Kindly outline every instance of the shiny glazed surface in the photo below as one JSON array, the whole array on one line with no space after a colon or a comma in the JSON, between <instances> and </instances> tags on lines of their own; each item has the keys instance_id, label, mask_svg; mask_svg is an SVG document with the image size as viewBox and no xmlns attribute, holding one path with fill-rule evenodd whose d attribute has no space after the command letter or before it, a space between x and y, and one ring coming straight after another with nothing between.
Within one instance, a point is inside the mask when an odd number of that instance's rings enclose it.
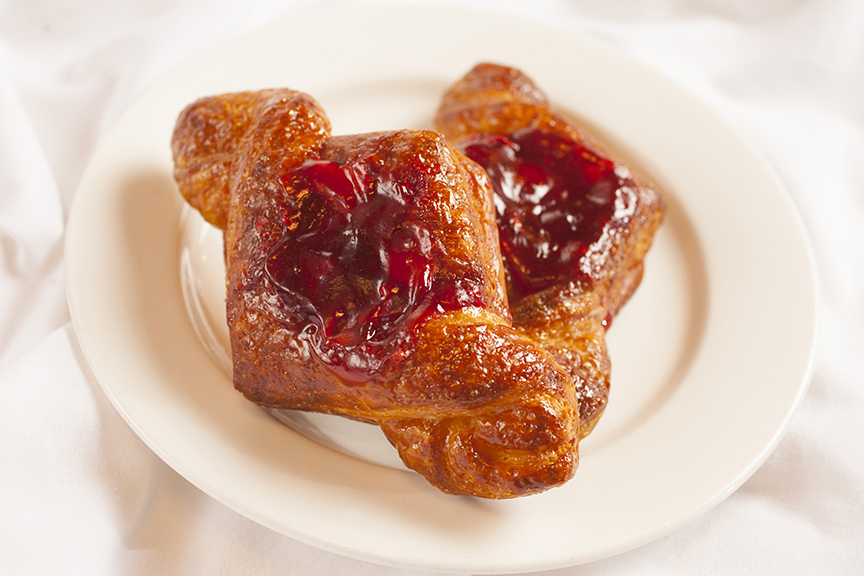
<instances>
[{"instance_id":1,"label":"shiny glazed surface","mask_svg":"<svg viewBox=\"0 0 864 576\"><path fill-rule=\"evenodd\" d=\"M582 269L582 260L613 218L621 219L633 215L635 201L634 184L628 172L572 138L527 126L507 136L477 134L461 143L460 150L486 170L493 185L502 253L511 284L510 289L517 299L549 287L565 278L589 281L588 271Z\"/></svg>"},{"instance_id":2,"label":"shiny glazed surface","mask_svg":"<svg viewBox=\"0 0 864 576\"><path fill-rule=\"evenodd\" d=\"M395 178L391 170L369 158L343 165L333 161L310 159L279 177L285 188L297 191L294 198L286 194L280 202L284 227L282 238L269 254L265 266L268 279L275 284L286 307L277 320L295 325L298 337L307 341L318 358L347 381L366 381L381 370L384 364L404 357L406 342L414 325L429 315L484 304L482 270L477 266L448 281L440 274L438 261L446 252L446 246L422 219L422 202L411 183ZM419 163L412 163L415 170L424 169Z\"/></svg>"}]
</instances>

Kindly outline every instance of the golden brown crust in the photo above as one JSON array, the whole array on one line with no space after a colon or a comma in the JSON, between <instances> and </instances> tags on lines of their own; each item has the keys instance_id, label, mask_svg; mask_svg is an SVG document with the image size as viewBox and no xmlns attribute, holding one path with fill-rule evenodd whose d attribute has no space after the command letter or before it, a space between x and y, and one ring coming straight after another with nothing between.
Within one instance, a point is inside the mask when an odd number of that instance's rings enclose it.
<instances>
[{"instance_id":1,"label":"golden brown crust","mask_svg":"<svg viewBox=\"0 0 864 576\"><path fill-rule=\"evenodd\" d=\"M506 498L534 493L559 485L571 478L578 463L577 438L579 425L574 392L571 381L543 348L521 335L506 323L488 323L469 318L441 317L421 325L414 352L392 375L395 388L402 396L397 403L400 407L390 411L388 421L378 421L388 438L398 448L406 465L420 472L445 491L494 498Z\"/></svg>"},{"instance_id":2,"label":"golden brown crust","mask_svg":"<svg viewBox=\"0 0 864 576\"><path fill-rule=\"evenodd\" d=\"M228 299L227 308L236 388L253 401L265 406L320 411L378 423L407 465L445 492L506 499L541 491L569 480L577 466L579 419L573 382L546 349L513 329L505 291L489 182L478 167L453 150L437 132L401 131L331 138L327 119L312 98L287 90L225 95L200 101L181 115L173 141L178 182L185 196L215 225L225 224ZM310 190L280 178L311 163L361 166L363 170L379 171L415 203L413 215L426 231L434 258L433 286L457 292L440 301L447 305L422 315L384 361L358 377L329 363L298 317L301 312L266 268L283 241L297 235L294 216L286 213L286 205L303 210Z\"/></svg>"},{"instance_id":3,"label":"golden brown crust","mask_svg":"<svg viewBox=\"0 0 864 576\"><path fill-rule=\"evenodd\" d=\"M587 436L594 428L605 410L609 392L611 367L605 340L605 323L607 314L602 302L603 298L599 291L589 289L583 284L575 283L557 286L535 295L523 298L511 307L515 326L518 331L545 348L562 367L567 370L575 388L580 410L580 437Z\"/></svg>"},{"instance_id":4,"label":"golden brown crust","mask_svg":"<svg viewBox=\"0 0 864 576\"><path fill-rule=\"evenodd\" d=\"M231 166L236 161L236 154L252 123L258 122L267 109L271 110L281 102L296 101L299 109L312 109L318 106L309 96L286 89L274 89L203 98L195 102L182 111L177 121L172 139L172 150L175 164L174 177L182 194L191 205L200 211L206 221L223 230L227 228L230 197ZM316 120L322 123L320 128L329 133L329 121L321 114Z\"/></svg>"},{"instance_id":5,"label":"golden brown crust","mask_svg":"<svg viewBox=\"0 0 864 576\"><path fill-rule=\"evenodd\" d=\"M583 437L592 430L605 409L608 393L610 368L604 335L614 317L634 292L642 278L643 260L663 215L664 205L661 195L632 176L620 163L615 166L633 180L632 193L635 209L625 217L610 220L600 237L592 243L579 265L587 278L578 279L563 277L554 286L522 298L511 291L511 306L515 327L522 333L546 347L557 361L568 370L580 396L580 413ZM456 147L477 136L496 135L510 136L521 130L533 129L581 143L601 156L609 157L608 153L571 120L555 111L545 96L527 76L517 69L488 63L478 65L450 88L444 96L436 117L436 126Z\"/></svg>"}]
</instances>

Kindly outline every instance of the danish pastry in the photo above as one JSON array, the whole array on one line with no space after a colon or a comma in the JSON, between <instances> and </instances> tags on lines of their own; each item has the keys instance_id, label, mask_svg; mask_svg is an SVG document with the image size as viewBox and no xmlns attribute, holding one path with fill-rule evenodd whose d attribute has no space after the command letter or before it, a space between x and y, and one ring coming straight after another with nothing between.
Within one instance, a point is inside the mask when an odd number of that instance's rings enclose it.
<instances>
[{"instance_id":1,"label":"danish pastry","mask_svg":"<svg viewBox=\"0 0 864 576\"><path fill-rule=\"evenodd\" d=\"M440 134L430 131L398 131L331 137L329 121L317 103L308 95L285 89L222 95L198 100L179 116L172 141L176 181L184 197L213 225L223 230L227 273L227 320L231 339L234 386L250 400L263 406L324 412L378 424L408 466L444 492L505 499L539 492L568 481L578 465L579 405L572 378L526 328L514 329L508 304L491 189L486 173L451 147Z\"/></svg>"},{"instance_id":2,"label":"danish pastry","mask_svg":"<svg viewBox=\"0 0 864 576\"><path fill-rule=\"evenodd\" d=\"M605 408L609 389L609 363L604 331L641 281L644 259L665 210L661 194L638 180L627 167L616 161L572 121L554 110L543 92L521 70L488 63L476 66L446 92L436 116L436 126L456 148L486 169L495 190L495 205L514 326L531 339L542 344L571 375L579 395L582 437L591 431Z\"/></svg>"}]
</instances>

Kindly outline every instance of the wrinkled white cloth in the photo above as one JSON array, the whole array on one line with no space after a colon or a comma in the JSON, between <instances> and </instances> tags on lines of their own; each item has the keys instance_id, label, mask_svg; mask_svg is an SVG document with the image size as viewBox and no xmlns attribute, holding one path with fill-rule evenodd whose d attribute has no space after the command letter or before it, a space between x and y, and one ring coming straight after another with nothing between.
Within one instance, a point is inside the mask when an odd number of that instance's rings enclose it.
<instances>
[{"instance_id":1,"label":"wrinkled white cloth","mask_svg":"<svg viewBox=\"0 0 864 576\"><path fill-rule=\"evenodd\" d=\"M200 492L155 456L115 412L89 370L69 321L63 288L63 236L67 214L86 162L117 115L164 73L199 50L292 13L341 2L256 0L44 1L0 0L0 574L128 575L197 574L395 575L416 573L346 558L296 542L250 521ZM864 260L864 4L858 0L541 0L533 2L475 0L461 4L508 12L594 36L651 65L691 91L744 133L776 168L801 212L817 258L821 300L820 339L812 384L784 439L760 470L725 502L672 534L636 550L590 564L548 572L559 576L645 574L864 574Z\"/></svg>"}]
</instances>

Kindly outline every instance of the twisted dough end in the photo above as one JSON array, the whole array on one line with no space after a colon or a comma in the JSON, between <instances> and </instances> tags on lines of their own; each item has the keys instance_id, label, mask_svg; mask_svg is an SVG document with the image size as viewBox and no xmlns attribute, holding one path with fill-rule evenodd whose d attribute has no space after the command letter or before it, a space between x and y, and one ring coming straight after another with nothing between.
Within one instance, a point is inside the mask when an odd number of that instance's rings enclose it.
<instances>
[{"instance_id":1,"label":"twisted dough end","mask_svg":"<svg viewBox=\"0 0 864 576\"><path fill-rule=\"evenodd\" d=\"M473 320L462 313L433 319L418 329L417 347L400 368L402 383L423 392L428 407L413 406L389 413L387 419L378 421L388 439L399 451L404 463L445 492L501 499L538 493L563 484L572 477L578 465L579 414L577 398L570 378L542 347L521 335L508 324Z\"/></svg>"},{"instance_id":2,"label":"twisted dough end","mask_svg":"<svg viewBox=\"0 0 864 576\"><path fill-rule=\"evenodd\" d=\"M249 139L258 125L275 111L293 110L293 122L286 122L286 127L295 142L294 147L299 147L302 140L308 145L330 131L329 121L315 100L306 94L282 88L234 93L201 98L186 107L177 118L171 142L174 165L174 178L183 197L198 210L207 222L223 231L227 229L232 193L232 178L237 176L238 166L243 159L240 153L249 150Z\"/></svg>"}]
</instances>

